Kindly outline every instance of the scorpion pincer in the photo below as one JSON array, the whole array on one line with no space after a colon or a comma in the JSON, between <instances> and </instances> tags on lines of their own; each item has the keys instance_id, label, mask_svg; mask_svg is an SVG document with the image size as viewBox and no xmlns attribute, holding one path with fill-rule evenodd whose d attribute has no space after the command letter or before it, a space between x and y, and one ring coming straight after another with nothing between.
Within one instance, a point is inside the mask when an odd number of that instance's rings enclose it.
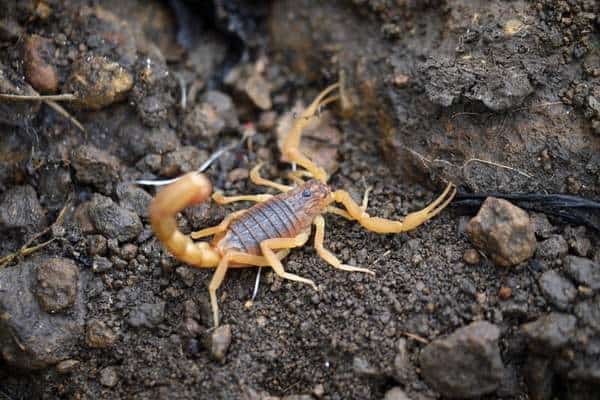
<instances>
[{"instance_id":1,"label":"scorpion pincer","mask_svg":"<svg viewBox=\"0 0 600 400\"><path fill-rule=\"evenodd\" d=\"M450 183L439 197L424 209L409 214L401 221L390 220L371 216L367 213L368 191L364 195L362 204L358 205L346 191L329 189L327 173L299 151L299 146L302 132L308 121L321 107L338 99L337 95L326 96L338 88L340 84L334 84L324 90L298 118L284 141L282 151L285 159L304 168L289 175L299 185L290 186L267 180L259 175L261 163L254 167L249 176L253 183L273 188L283 192L278 195L262 194L225 197L219 191L213 194L212 199L219 204L226 204L238 201L252 201L258 203L247 210L235 211L227 216L219 225L204 229L187 236L178 230L175 215L187 206L207 201L212 192L212 185L205 175L195 172L189 173L159 192L151 203L149 212L152 227L157 237L178 260L197 268L217 268L209 284L209 292L215 327L219 325L219 313L216 291L223 281L228 268L242 268L252 266L269 266L282 278L307 284L318 290L313 281L285 271L281 261L291 249L305 244L310 237L311 225L315 226L314 244L317 254L333 267L345 271L375 274L371 270L344 264L324 247L325 220L322 214L333 213L348 219L356 221L368 230L379 233L397 233L412 230L441 212L451 201L455 194L455 186ZM212 241L208 242L191 240L213 235ZM332 203L340 203L344 208L334 207ZM302 177L311 177L306 182Z\"/></svg>"}]
</instances>

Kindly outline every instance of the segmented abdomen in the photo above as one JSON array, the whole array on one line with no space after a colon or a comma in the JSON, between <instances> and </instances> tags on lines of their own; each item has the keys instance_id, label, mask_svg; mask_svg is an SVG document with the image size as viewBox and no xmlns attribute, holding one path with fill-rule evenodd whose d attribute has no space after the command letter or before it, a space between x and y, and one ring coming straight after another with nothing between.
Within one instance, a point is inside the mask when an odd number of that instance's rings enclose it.
<instances>
[{"instance_id":1,"label":"segmented abdomen","mask_svg":"<svg viewBox=\"0 0 600 400\"><path fill-rule=\"evenodd\" d=\"M230 225L225 247L230 249L237 248L244 252L252 254L261 254L260 243L267 239L293 237L300 233L305 227L303 221L298 219L291 208L284 199L275 197L265 202L255 205Z\"/></svg>"}]
</instances>

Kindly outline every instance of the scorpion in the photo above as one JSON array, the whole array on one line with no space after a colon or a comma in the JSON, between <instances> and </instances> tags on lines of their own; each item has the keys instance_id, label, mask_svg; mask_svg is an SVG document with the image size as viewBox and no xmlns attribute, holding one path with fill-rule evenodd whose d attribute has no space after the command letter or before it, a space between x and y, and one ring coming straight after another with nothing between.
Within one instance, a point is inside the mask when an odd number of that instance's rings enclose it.
<instances>
[{"instance_id":1,"label":"scorpion","mask_svg":"<svg viewBox=\"0 0 600 400\"><path fill-rule=\"evenodd\" d=\"M410 213L400 221L371 216L366 212L368 201L369 189L365 192L361 206L355 202L347 191L331 189L328 185L328 174L299 150L302 132L308 122L322 107L339 99L340 95L330 94L341 86L338 82L323 90L295 121L283 142L282 153L284 159L305 169L290 172L289 177L298 185L290 186L265 179L260 174L261 162L250 171L250 180L255 184L272 188L282 192L277 195L265 194L226 196L219 192L213 193L212 198L218 205L241 201L256 202L251 208L232 212L217 225L186 235L179 231L175 218L178 212L189 206L205 202L212 195L212 183L203 173L191 172L167 186L153 198L149 210L151 225L157 238L177 260L198 268L216 268L208 287L214 326L219 326L219 311L216 292L222 283L229 268L242 268L254 266L269 266L281 278L310 285L315 290L319 290L313 281L286 271L281 261L294 248L302 246L310 239L311 225L315 225L314 246L318 255L334 268L345 271L375 274L372 270L344 264L333 254L324 247L325 221L323 214L329 212L357 222L369 231L383 234L405 232L416 228L442 211L452 200L456 192L455 186L450 182L441 195L422 210ZM212 236L212 242L191 240ZM334 207L333 203L340 203L344 208Z\"/></svg>"}]
</instances>

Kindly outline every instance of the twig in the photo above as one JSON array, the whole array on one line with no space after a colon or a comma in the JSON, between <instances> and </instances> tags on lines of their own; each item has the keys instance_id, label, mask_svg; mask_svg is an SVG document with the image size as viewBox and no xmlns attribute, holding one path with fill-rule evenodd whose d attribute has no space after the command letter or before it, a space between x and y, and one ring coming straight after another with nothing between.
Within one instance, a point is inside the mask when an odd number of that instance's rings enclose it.
<instances>
[{"instance_id":1,"label":"twig","mask_svg":"<svg viewBox=\"0 0 600 400\"><path fill-rule=\"evenodd\" d=\"M12 100L17 101L74 101L78 98L73 94L46 95L28 95L6 94L0 94L0 99Z\"/></svg>"},{"instance_id":2,"label":"twig","mask_svg":"<svg viewBox=\"0 0 600 400\"><path fill-rule=\"evenodd\" d=\"M409 338L424 344L428 344L429 342L428 340L416 334L411 333L407 332L401 332L401 334Z\"/></svg>"},{"instance_id":3,"label":"twig","mask_svg":"<svg viewBox=\"0 0 600 400\"><path fill-rule=\"evenodd\" d=\"M4 267L10 263L16 258L20 256L26 256L32 254L37 251L43 248L54 241L57 238L52 238L49 240L39 244L32 246L31 245L33 242L43 235L47 233L55 226L62 223L66 209L70 204L69 200L60 212L55 222L41 231L32 236L19 250L13 253L7 255L0 258L0 268Z\"/></svg>"},{"instance_id":4,"label":"twig","mask_svg":"<svg viewBox=\"0 0 600 400\"><path fill-rule=\"evenodd\" d=\"M66 118L84 133L87 133L85 129L82 124L69 113L60 105L54 101L50 100L46 100L43 102L60 114Z\"/></svg>"},{"instance_id":5,"label":"twig","mask_svg":"<svg viewBox=\"0 0 600 400\"><path fill-rule=\"evenodd\" d=\"M464 163L462 167L464 171L464 169L469 163L474 162L480 162L480 163L492 165L497 167L507 169L513 171L530 179L534 177L533 176L513 167L497 163L492 161L484 160L476 158L471 158Z\"/></svg>"}]
</instances>

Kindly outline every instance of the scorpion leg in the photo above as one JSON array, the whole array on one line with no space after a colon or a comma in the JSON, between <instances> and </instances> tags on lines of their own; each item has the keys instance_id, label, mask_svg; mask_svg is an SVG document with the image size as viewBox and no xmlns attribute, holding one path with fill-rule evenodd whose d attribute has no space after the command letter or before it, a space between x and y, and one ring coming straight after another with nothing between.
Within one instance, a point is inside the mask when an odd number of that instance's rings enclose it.
<instances>
[{"instance_id":1,"label":"scorpion leg","mask_svg":"<svg viewBox=\"0 0 600 400\"><path fill-rule=\"evenodd\" d=\"M349 220L355 220L355 218L350 215L347 211L337 207L333 206L328 206L325 211L342 217ZM372 189L372 187L368 187L365 192L363 198L362 204L360 208L363 212L367 210L368 204L368 198L369 194Z\"/></svg>"},{"instance_id":2,"label":"scorpion leg","mask_svg":"<svg viewBox=\"0 0 600 400\"><path fill-rule=\"evenodd\" d=\"M259 163L251 170L250 175L250 179L253 183L257 185L270 187L278 190L282 192L288 192L293 187L285 185L263 178L260 174L260 169L264 163Z\"/></svg>"},{"instance_id":3,"label":"scorpion leg","mask_svg":"<svg viewBox=\"0 0 600 400\"><path fill-rule=\"evenodd\" d=\"M395 233L408 231L414 229L428 220L440 213L452 200L456 192L456 188L451 182L441 195L429 205L422 210L408 214L402 221L397 221L376 217L369 216L363 208L354 202L348 192L340 190L333 193L334 200L344 205L348 213L364 227L371 231L379 233Z\"/></svg>"},{"instance_id":4,"label":"scorpion leg","mask_svg":"<svg viewBox=\"0 0 600 400\"><path fill-rule=\"evenodd\" d=\"M313 289L318 290L313 281L285 271L281 262L273 251L275 249L288 249L301 246L308 240L311 231L306 231L293 238L276 238L264 240L260 245L262 253L276 274L282 278L311 285Z\"/></svg>"},{"instance_id":5,"label":"scorpion leg","mask_svg":"<svg viewBox=\"0 0 600 400\"><path fill-rule=\"evenodd\" d=\"M213 275L209 284L209 294L215 327L219 326L219 310L216 293L217 289L220 287L224 279L226 273L229 268L244 267L252 265L257 266L268 266L272 264L265 257L239 252L227 252L220 261ZM289 252L289 248L276 253L275 256L277 260L284 258ZM233 263L238 263L243 265L230 265Z\"/></svg>"},{"instance_id":6,"label":"scorpion leg","mask_svg":"<svg viewBox=\"0 0 600 400\"><path fill-rule=\"evenodd\" d=\"M314 242L315 248L320 257L322 258L329 264L335 268L338 269L351 272L363 272L375 275L375 273L369 269L352 266L343 264L342 262L323 246L324 237L325 223L323 216L320 215L315 218L314 223L316 227L315 238Z\"/></svg>"},{"instance_id":7,"label":"scorpion leg","mask_svg":"<svg viewBox=\"0 0 600 400\"><path fill-rule=\"evenodd\" d=\"M222 205L240 201L252 201L260 203L268 200L273 196L269 194L246 195L232 196L225 196L220 192L215 192L212 197L213 201L214 201L218 204Z\"/></svg>"},{"instance_id":8,"label":"scorpion leg","mask_svg":"<svg viewBox=\"0 0 600 400\"><path fill-rule=\"evenodd\" d=\"M241 215L247 211L245 210L240 210L232 213L225 217L220 224L191 233L190 235L193 239L197 239L209 236L218 233L226 231L233 220Z\"/></svg>"},{"instance_id":9,"label":"scorpion leg","mask_svg":"<svg viewBox=\"0 0 600 400\"><path fill-rule=\"evenodd\" d=\"M312 174L308 171L302 170L298 170L296 171L289 171L288 174L288 178L295 182L296 184L301 185L305 183L303 179L302 178L304 177L311 178Z\"/></svg>"},{"instance_id":10,"label":"scorpion leg","mask_svg":"<svg viewBox=\"0 0 600 400\"><path fill-rule=\"evenodd\" d=\"M302 131L307 125L311 117L323 106L339 99L339 96L335 95L327 98L325 97L334 90L339 88L340 84L336 83L323 90L317 97L302 113L296 120L291 130L285 138L282 151L284 159L289 162L294 162L307 170L317 179L325 183L328 179L327 173L322 168L317 166L314 162L300 152L299 148Z\"/></svg>"}]
</instances>

